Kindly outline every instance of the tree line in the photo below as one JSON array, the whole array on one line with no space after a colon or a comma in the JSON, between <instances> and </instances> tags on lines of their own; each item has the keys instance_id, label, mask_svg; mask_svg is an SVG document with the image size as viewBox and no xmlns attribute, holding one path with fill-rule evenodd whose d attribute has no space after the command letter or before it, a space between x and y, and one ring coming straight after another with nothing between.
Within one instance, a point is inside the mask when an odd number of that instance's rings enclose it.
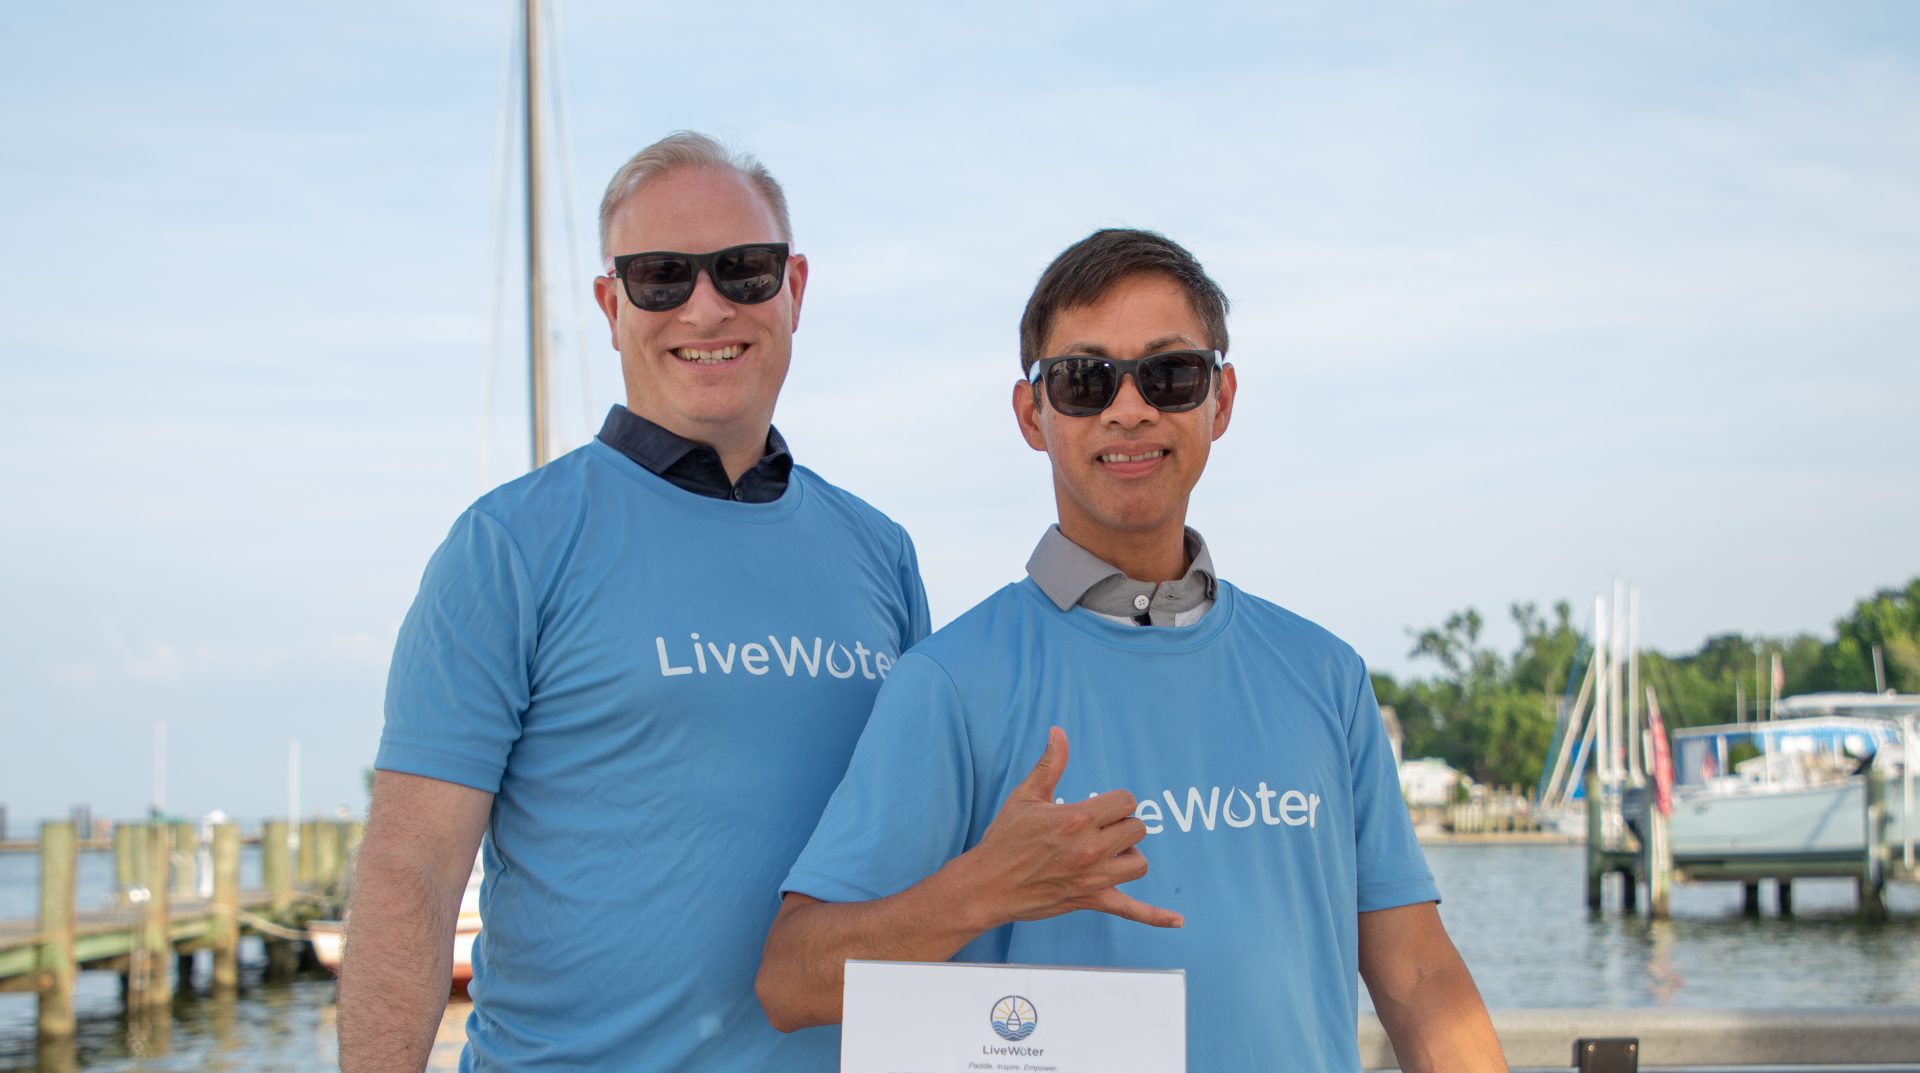
<instances>
[{"instance_id":1,"label":"tree line","mask_svg":"<svg viewBox=\"0 0 1920 1073\"><path fill-rule=\"evenodd\" d=\"M1372 677L1379 702L1394 707L1404 733L1404 757L1439 757L1477 781L1499 785L1534 785L1551 747L1562 703L1571 708L1592 653L1572 623L1570 603L1561 600L1544 613L1535 603L1514 603L1508 610L1521 639L1510 655L1482 644L1483 617L1471 608L1452 613L1440 626L1414 631L1410 657L1435 666L1433 676L1401 682L1378 671ZM1875 688L1873 648L1881 650L1887 689L1920 693L1920 576L1900 587L1884 589L1860 600L1836 622L1832 641L1805 634L1776 638L1729 633L1709 638L1694 652L1678 656L1643 650L1640 659L1641 683L1654 687L1668 728L1732 722L1743 688L1748 719L1768 691L1772 654L1779 654L1785 678L1780 696L1827 691L1868 692ZM1756 658L1761 669L1760 697L1756 699Z\"/></svg>"}]
</instances>

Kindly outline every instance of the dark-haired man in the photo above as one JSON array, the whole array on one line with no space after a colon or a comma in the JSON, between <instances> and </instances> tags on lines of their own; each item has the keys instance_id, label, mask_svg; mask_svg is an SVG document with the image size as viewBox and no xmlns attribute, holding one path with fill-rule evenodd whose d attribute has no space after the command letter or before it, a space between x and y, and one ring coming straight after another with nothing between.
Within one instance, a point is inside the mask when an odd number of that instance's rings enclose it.
<instances>
[{"instance_id":1,"label":"dark-haired man","mask_svg":"<svg viewBox=\"0 0 1920 1073\"><path fill-rule=\"evenodd\" d=\"M1364 976L1405 1070L1497 1070L1505 1067L1480 997L1434 910L1438 895L1413 836L1365 667L1351 649L1316 625L1217 579L1203 539L1184 524L1190 494L1232 415L1237 379L1224 360L1226 298L1186 250L1152 232L1107 229L1067 249L1042 275L1021 323L1023 378L1011 398L1022 436L1051 460L1058 516L1028 562L1028 579L1003 589L903 657L883 690L847 774L789 877L757 982L765 1009L783 1029L839 1020L844 960L856 958L1184 968L1189 986L1189 1068L1197 1072L1358 1070L1355 973Z\"/></svg>"},{"instance_id":2,"label":"dark-haired man","mask_svg":"<svg viewBox=\"0 0 1920 1073\"><path fill-rule=\"evenodd\" d=\"M835 1069L838 1032L775 1034L758 1007L751 985L779 883L837 781L893 659L928 630L926 603L908 536L876 510L795 463L770 421L791 358L808 266L791 244L785 197L767 169L705 136L681 131L641 151L612 178L601 210L606 273L594 285L620 359L626 391L594 442L484 496L460 517L432 560L396 645L366 841L360 855L341 989L340 1056L345 1073L423 1069L447 998L454 914L484 829L486 875L462 1070L768 1071Z\"/></svg>"}]
</instances>

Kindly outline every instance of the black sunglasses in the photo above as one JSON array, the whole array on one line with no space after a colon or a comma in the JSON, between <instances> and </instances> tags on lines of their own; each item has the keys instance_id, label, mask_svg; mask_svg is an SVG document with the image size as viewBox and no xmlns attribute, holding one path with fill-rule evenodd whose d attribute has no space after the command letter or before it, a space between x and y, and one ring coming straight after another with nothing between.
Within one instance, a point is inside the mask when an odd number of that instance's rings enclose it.
<instances>
[{"instance_id":1,"label":"black sunglasses","mask_svg":"<svg viewBox=\"0 0 1920 1073\"><path fill-rule=\"evenodd\" d=\"M1092 416L1103 412L1114 400L1124 377L1131 375L1142 398L1161 412L1178 413L1198 407L1207 397L1215 371L1223 365L1223 355L1217 350L1169 350L1126 361L1091 355L1067 355L1039 359L1029 370L1028 377L1037 399L1042 387L1054 410L1066 416Z\"/></svg>"},{"instance_id":2,"label":"black sunglasses","mask_svg":"<svg viewBox=\"0 0 1920 1073\"><path fill-rule=\"evenodd\" d=\"M787 243L753 243L698 254L667 251L642 252L614 257L611 262L611 275L623 283L627 296L636 307L651 312L665 312L684 304L693 294L699 273L704 270L721 296L736 304L757 304L772 299L782 287L789 250Z\"/></svg>"}]
</instances>

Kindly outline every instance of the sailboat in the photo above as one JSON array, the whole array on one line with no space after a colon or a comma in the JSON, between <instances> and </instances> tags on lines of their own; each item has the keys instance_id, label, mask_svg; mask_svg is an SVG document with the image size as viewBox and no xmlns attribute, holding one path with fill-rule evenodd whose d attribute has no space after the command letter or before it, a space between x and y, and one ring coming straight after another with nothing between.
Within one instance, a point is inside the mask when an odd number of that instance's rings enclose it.
<instances>
[{"instance_id":1,"label":"sailboat","mask_svg":"<svg viewBox=\"0 0 1920 1073\"><path fill-rule=\"evenodd\" d=\"M549 434L548 333L544 297L541 212L542 191L541 145L539 0L524 0L522 8L525 174L527 254L528 339L530 468L537 469L552 459L552 447ZM456 918L450 983L453 990L463 990L473 977L472 951L483 925L479 901L484 879L484 848L474 861ZM331 972L339 973L344 947L345 921L316 920L308 922L307 931L316 959Z\"/></svg>"}]
</instances>

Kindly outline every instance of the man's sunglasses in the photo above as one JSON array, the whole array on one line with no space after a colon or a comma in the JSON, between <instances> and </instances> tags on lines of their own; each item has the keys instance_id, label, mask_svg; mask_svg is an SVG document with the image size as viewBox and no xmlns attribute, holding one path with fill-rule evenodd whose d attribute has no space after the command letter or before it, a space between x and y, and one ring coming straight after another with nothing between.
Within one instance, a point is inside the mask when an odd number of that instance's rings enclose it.
<instances>
[{"instance_id":1,"label":"man's sunglasses","mask_svg":"<svg viewBox=\"0 0 1920 1073\"><path fill-rule=\"evenodd\" d=\"M1027 373L1037 398L1044 384L1045 396L1057 412L1072 417L1099 415L1114 401L1123 378L1131 374L1142 399L1162 412L1175 413L1194 409L1206 400L1216 370L1222 366L1224 356L1216 350L1170 350L1126 361L1091 355L1067 355L1039 359Z\"/></svg>"},{"instance_id":2,"label":"man's sunglasses","mask_svg":"<svg viewBox=\"0 0 1920 1073\"><path fill-rule=\"evenodd\" d=\"M787 243L753 243L700 254L665 251L642 252L614 257L611 261L611 275L623 283L627 296L638 309L662 313L684 304L693 294L699 273L705 270L719 295L736 304L759 304L772 298L781 291L789 249Z\"/></svg>"}]
</instances>

